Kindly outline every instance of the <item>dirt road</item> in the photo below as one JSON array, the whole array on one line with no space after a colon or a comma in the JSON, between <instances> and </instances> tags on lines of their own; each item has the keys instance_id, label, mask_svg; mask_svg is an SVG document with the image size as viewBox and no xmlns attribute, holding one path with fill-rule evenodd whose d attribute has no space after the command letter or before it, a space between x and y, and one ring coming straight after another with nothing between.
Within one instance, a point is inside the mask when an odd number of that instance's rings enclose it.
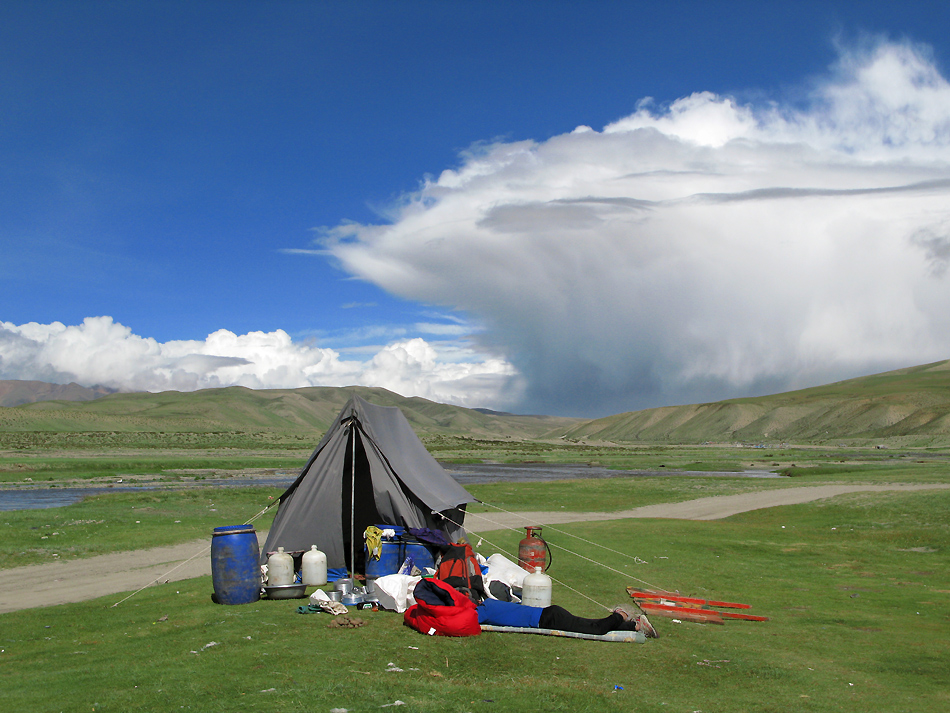
<instances>
[{"instance_id":1,"label":"dirt road","mask_svg":"<svg viewBox=\"0 0 950 713\"><path fill-rule=\"evenodd\" d=\"M141 550L11 569L0 570L0 613L87 600L115 593L117 602L123 598L119 593L130 592L157 583L171 582L210 574L210 537L175 546ZM950 488L950 484L927 485L830 485L792 488L735 495L702 498L685 502L653 505L619 512L530 512L487 514L470 514L466 519L467 529L473 533L532 525L550 525L586 521L602 521L632 518L659 518L713 520L756 509L809 502L854 492L906 491ZM259 540L263 543L266 533L259 533Z\"/></svg>"}]
</instances>

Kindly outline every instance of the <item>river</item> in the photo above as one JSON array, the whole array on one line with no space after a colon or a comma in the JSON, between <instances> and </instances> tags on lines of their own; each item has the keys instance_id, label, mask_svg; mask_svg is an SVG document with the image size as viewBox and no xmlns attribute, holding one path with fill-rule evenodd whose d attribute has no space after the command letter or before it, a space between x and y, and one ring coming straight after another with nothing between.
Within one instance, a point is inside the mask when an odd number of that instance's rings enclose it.
<instances>
[{"instance_id":1,"label":"river","mask_svg":"<svg viewBox=\"0 0 950 713\"><path fill-rule=\"evenodd\" d=\"M777 478L783 477L764 470L751 470L740 472L723 472L664 470L649 471L637 470L611 470L603 467L578 464L512 464L481 463L477 464L442 464L448 473L463 486L496 482L539 482L570 479L648 477L706 477ZM296 479L296 473L282 477L256 477L208 478L187 482L163 483L159 482L143 485L124 485L120 487L67 487L34 485L0 488L0 511L7 511L61 507L78 502L85 497L118 492L134 492L159 489L179 489L195 487L273 487L286 488Z\"/></svg>"}]
</instances>

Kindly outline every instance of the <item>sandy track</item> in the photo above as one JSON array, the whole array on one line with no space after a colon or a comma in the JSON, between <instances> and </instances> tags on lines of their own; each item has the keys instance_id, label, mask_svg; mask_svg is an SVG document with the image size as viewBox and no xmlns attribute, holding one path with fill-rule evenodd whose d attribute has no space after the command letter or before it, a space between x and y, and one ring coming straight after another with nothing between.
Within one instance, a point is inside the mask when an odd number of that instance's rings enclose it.
<instances>
[{"instance_id":1,"label":"sandy track","mask_svg":"<svg viewBox=\"0 0 950 713\"><path fill-rule=\"evenodd\" d=\"M154 583L172 582L210 574L210 537L178 545L0 570L0 613L81 601L116 593L116 602L122 599L119 593L134 591ZM619 512L529 512L486 514L470 514L466 519L467 530L474 533L533 525L550 525L586 521L602 521L632 518L659 518L713 520L756 509L809 502L854 492L908 491L950 488L950 484L926 485L832 485L790 488L779 490L702 498L685 502L653 505ZM262 532L257 534L262 544L267 534Z\"/></svg>"},{"instance_id":2,"label":"sandy track","mask_svg":"<svg viewBox=\"0 0 950 713\"><path fill-rule=\"evenodd\" d=\"M683 502L651 505L624 511L602 512L575 512L565 511L469 514L465 520L466 528L472 532L486 532L493 529L516 528L531 525L613 520L631 518L660 518L702 520L714 520L753 510L777 506L799 504L855 492L878 492L898 490L906 491L950 488L950 484L896 485L828 485L790 488L725 496L706 497Z\"/></svg>"},{"instance_id":3,"label":"sandy track","mask_svg":"<svg viewBox=\"0 0 950 713\"><path fill-rule=\"evenodd\" d=\"M23 609L83 601L115 593L133 591L157 581L176 581L210 574L210 538L177 545L127 552L0 570L0 613Z\"/></svg>"}]
</instances>

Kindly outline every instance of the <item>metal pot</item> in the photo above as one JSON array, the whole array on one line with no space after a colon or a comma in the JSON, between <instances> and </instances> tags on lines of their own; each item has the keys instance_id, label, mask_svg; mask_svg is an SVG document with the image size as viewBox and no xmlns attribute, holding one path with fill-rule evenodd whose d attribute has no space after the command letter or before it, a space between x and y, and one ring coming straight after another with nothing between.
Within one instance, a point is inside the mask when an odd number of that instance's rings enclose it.
<instances>
[{"instance_id":1,"label":"metal pot","mask_svg":"<svg viewBox=\"0 0 950 713\"><path fill-rule=\"evenodd\" d=\"M354 580L351 578L344 578L334 581L334 589L343 593L344 595L352 592L354 588Z\"/></svg>"},{"instance_id":2,"label":"metal pot","mask_svg":"<svg viewBox=\"0 0 950 713\"><path fill-rule=\"evenodd\" d=\"M268 599L293 599L306 597L306 584L298 583L280 585L264 586L263 589Z\"/></svg>"},{"instance_id":3,"label":"metal pot","mask_svg":"<svg viewBox=\"0 0 950 713\"><path fill-rule=\"evenodd\" d=\"M355 592L351 592L343 595L341 600L344 605L355 605L359 604L363 602L363 595Z\"/></svg>"}]
</instances>

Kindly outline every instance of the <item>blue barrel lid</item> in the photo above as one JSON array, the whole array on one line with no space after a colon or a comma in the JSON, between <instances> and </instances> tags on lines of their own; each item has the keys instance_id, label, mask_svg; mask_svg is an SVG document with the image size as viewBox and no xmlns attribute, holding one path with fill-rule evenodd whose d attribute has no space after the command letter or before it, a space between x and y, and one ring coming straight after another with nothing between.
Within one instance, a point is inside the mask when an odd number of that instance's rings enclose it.
<instances>
[{"instance_id":1,"label":"blue barrel lid","mask_svg":"<svg viewBox=\"0 0 950 713\"><path fill-rule=\"evenodd\" d=\"M253 525L247 524L239 525L222 526L214 528L213 532L213 536L221 535L250 533L255 532Z\"/></svg>"}]
</instances>

